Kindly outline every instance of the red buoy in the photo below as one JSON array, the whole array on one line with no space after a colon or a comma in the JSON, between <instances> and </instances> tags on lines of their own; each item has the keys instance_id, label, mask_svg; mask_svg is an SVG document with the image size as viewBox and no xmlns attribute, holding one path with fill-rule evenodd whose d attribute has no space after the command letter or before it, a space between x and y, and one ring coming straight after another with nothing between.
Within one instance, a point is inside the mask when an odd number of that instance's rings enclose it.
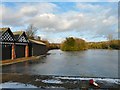
<instances>
[{"instance_id":1,"label":"red buoy","mask_svg":"<svg viewBox=\"0 0 120 90\"><path fill-rule=\"evenodd\" d=\"M89 83L93 85L94 81L95 80L91 79L90 78Z\"/></svg>"},{"instance_id":2,"label":"red buoy","mask_svg":"<svg viewBox=\"0 0 120 90\"><path fill-rule=\"evenodd\" d=\"M89 82L90 85L93 85L97 87L101 87L92 79L90 79Z\"/></svg>"}]
</instances>

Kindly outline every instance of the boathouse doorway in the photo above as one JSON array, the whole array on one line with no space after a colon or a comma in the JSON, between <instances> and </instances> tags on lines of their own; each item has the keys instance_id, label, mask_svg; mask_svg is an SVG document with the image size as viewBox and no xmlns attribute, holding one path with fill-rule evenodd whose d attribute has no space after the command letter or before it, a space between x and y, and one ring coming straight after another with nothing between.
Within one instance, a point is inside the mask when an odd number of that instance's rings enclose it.
<instances>
[{"instance_id":1,"label":"boathouse doorway","mask_svg":"<svg viewBox=\"0 0 120 90\"><path fill-rule=\"evenodd\" d=\"M12 57L12 45L10 44L3 44L2 47L2 60L11 59Z\"/></svg>"},{"instance_id":2,"label":"boathouse doorway","mask_svg":"<svg viewBox=\"0 0 120 90\"><path fill-rule=\"evenodd\" d=\"M16 58L26 57L25 56L25 45L17 45L15 46Z\"/></svg>"}]
</instances>

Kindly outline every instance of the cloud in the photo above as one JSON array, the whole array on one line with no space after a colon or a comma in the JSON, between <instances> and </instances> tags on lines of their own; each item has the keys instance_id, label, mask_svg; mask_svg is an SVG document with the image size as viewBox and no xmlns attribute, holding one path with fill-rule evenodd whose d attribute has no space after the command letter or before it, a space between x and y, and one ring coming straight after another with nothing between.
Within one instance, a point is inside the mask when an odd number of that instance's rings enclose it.
<instances>
[{"instance_id":1,"label":"cloud","mask_svg":"<svg viewBox=\"0 0 120 90\"><path fill-rule=\"evenodd\" d=\"M95 10L102 7L99 5L94 5L90 4L86 3L88 4L84 3L77 3L76 6L77 8L86 10L91 11L97 11Z\"/></svg>"},{"instance_id":2,"label":"cloud","mask_svg":"<svg viewBox=\"0 0 120 90\"><path fill-rule=\"evenodd\" d=\"M0 14L2 17L0 20L2 20L2 24L5 25L10 25L15 27L20 26L25 26L32 23L33 24L37 27L38 27L40 31L44 32L53 33L53 34L56 33L64 32L73 31L80 33L85 32L93 35L93 37L97 37L95 38L102 36L100 37L107 36L109 33L118 34L114 31L116 31L118 23L117 12L117 6L112 8L110 3L107 3L104 5L98 3L94 4L90 3L76 3L74 7L76 9L71 9L65 12L59 12L59 10L61 7L56 4L52 3L16 3L15 7L13 9L13 7L11 8L3 4L3 6L0 5L0 12L2 9L2 14ZM58 40L61 40L61 38L58 38ZM52 39L51 41L53 41Z\"/></svg>"},{"instance_id":3,"label":"cloud","mask_svg":"<svg viewBox=\"0 0 120 90\"><path fill-rule=\"evenodd\" d=\"M1 12L2 18L0 20L2 20L3 25L7 25L18 26L25 25L26 22L30 20L29 19L34 17L39 14L45 13L49 13L57 10L55 9L57 8L55 4L49 3L25 3L27 4L20 3L16 3L15 7L18 9L6 7L3 3L2 7L0 7L1 10L2 8L2 14Z\"/></svg>"}]
</instances>

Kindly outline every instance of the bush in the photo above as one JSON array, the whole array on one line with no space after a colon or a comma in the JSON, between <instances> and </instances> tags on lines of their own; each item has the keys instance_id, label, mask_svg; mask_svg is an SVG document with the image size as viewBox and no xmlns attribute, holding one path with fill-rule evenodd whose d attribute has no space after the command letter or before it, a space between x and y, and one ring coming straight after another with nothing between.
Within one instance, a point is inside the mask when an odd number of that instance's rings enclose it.
<instances>
[{"instance_id":1,"label":"bush","mask_svg":"<svg viewBox=\"0 0 120 90\"><path fill-rule=\"evenodd\" d=\"M85 50L86 48L86 42L83 40L78 38L68 37L70 38L66 38L66 39L61 45L60 49L64 51L74 51Z\"/></svg>"}]
</instances>

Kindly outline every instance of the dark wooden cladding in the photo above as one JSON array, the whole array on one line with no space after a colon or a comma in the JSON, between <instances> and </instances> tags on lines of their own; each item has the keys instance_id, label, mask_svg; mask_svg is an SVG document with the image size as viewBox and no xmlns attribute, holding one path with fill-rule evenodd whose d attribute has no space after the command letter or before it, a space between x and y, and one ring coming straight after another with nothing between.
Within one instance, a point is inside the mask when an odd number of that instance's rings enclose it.
<instances>
[{"instance_id":1,"label":"dark wooden cladding","mask_svg":"<svg viewBox=\"0 0 120 90\"><path fill-rule=\"evenodd\" d=\"M15 46L16 58L26 57L25 56L25 45L17 45Z\"/></svg>"},{"instance_id":2,"label":"dark wooden cladding","mask_svg":"<svg viewBox=\"0 0 120 90\"><path fill-rule=\"evenodd\" d=\"M12 53L12 46L8 44L4 44L3 46L2 44L2 60L11 59Z\"/></svg>"},{"instance_id":3,"label":"dark wooden cladding","mask_svg":"<svg viewBox=\"0 0 120 90\"><path fill-rule=\"evenodd\" d=\"M30 55L35 56L43 55L46 54L47 50L46 45L39 44L35 43L31 43L30 46L30 50L29 48L30 52Z\"/></svg>"},{"instance_id":4,"label":"dark wooden cladding","mask_svg":"<svg viewBox=\"0 0 120 90\"><path fill-rule=\"evenodd\" d=\"M0 60L2 60L2 45L0 43Z\"/></svg>"}]
</instances>

